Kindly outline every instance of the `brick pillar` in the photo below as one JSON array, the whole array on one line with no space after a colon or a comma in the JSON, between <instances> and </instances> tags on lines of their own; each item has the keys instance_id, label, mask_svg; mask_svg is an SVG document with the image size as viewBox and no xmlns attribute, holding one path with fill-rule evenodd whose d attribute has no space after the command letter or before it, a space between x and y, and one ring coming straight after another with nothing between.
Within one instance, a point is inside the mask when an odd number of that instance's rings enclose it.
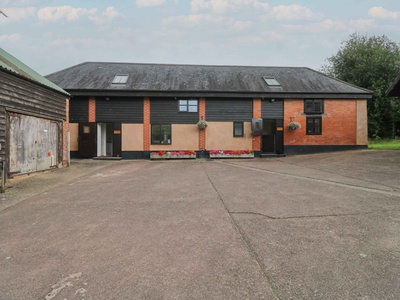
<instances>
[{"instance_id":1,"label":"brick pillar","mask_svg":"<svg viewBox=\"0 0 400 300\"><path fill-rule=\"evenodd\" d=\"M68 142L69 126L69 98L66 98L66 118L64 122L63 123L62 144L62 166L65 167L69 165L69 146Z\"/></svg>"},{"instance_id":2,"label":"brick pillar","mask_svg":"<svg viewBox=\"0 0 400 300\"><path fill-rule=\"evenodd\" d=\"M146 151L150 151L150 98L146 98L148 97L144 98L143 115L143 150Z\"/></svg>"},{"instance_id":3,"label":"brick pillar","mask_svg":"<svg viewBox=\"0 0 400 300\"><path fill-rule=\"evenodd\" d=\"M257 98L255 99L253 99L253 118L261 118L261 99ZM253 136L252 147L253 151L260 151L261 149L261 136Z\"/></svg>"},{"instance_id":4,"label":"brick pillar","mask_svg":"<svg viewBox=\"0 0 400 300\"><path fill-rule=\"evenodd\" d=\"M206 102L204 98L200 98L199 101L199 121L202 120L206 120ZM206 129L202 129L204 130L199 130L199 150L203 150L206 149Z\"/></svg>"},{"instance_id":5,"label":"brick pillar","mask_svg":"<svg viewBox=\"0 0 400 300\"><path fill-rule=\"evenodd\" d=\"M96 122L96 101L95 97L90 97L89 100L89 122Z\"/></svg>"}]
</instances>

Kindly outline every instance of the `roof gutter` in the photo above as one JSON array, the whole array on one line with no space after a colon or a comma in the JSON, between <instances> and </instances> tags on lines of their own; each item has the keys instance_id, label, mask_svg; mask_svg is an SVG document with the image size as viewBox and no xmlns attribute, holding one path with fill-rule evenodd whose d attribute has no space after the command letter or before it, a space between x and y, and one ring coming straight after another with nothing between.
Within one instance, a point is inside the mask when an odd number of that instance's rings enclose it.
<instances>
[{"instance_id":1,"label":"roof gutter","mask_svg":"<svg viewBox=\"0 0 400 300\"><path fill-rule=\"evenodd\" d=\"M296 99L313 98L336 99L368 99L372 98L372 93L359 93L355 94L349 93L303 93L295 92L291 93L285 92L286 93L266 92L231 92L209 91L206 92L202 91L143 91L131 90L133 91L125 90L106 90L86 89L82 90L76 89L67 89L68 92L74 96L94 96L135 97L197 97L195 98L206 97L240 98L246 97L251 98L277 98Z\"/></svg>"}]
</instances>

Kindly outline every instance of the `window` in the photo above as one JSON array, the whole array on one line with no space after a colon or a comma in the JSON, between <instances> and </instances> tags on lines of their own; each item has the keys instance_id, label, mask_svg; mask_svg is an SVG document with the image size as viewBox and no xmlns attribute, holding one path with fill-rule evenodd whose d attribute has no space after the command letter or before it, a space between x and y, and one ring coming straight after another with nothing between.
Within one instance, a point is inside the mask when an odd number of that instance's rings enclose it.
<instances>
[{"instance_id":1,"label":"window","mask_svg":"<svg viewBox=\"0 0 400 300\"><path fill-rule=\"evenodd\" d=\"M306 99L304 103L304 112L307 114L322 114L324 111L324 103L322 99Z\"/></svg>"},{"instance_id":2,"label":"window","mask_svg":"<svg viewBox=\"0 0 400 300\"><path fill-rule=\"evenodd\" d=\"M244 135L243 122L234 122L233 125L233 136L236 137L243 137Z\"/></svg>"},{"instance_id":3,"label":"window","mask_svg":"<svg viewBox=\"0 0 400 300\"><path fill-rule=\"evenodd\" d=\"M322 118L320 117L307 117L306 123L307 121L306 128L307 135L321 135L322 133Z\"/></svg>"},{"instance_id":4,"label":"window","mask_svg":"<svg viewBox=\"0 0 400 300\"><path fill-rule=\"evenodd\" d=\"M113 80L112 83L113 84L126 84L128 79L129 75L116 75Z\"/></svg>"},{"instance_id":5,"label":"window","mask_svg":"<svg viewBox=\"0 0 400 300\"><path fill-rule=\"evenodd\" d=\"M171 144L171 125L151 125L151 143L154 144Z\"/></svg>"},{"instance_id":6,"label":"window","mask_svg":"<svg viewBox=\"0 0 400 300\"><path fill-rule=\"evenodd\" d=\"M179 100L179 112L198 112L198 100Z\"/></svg>"},{"instance_id":7,"label":"window","mask_svg":"<svg viewBox=\"0 0 400 300\"><path fill-rule=\"evenodd\" d=\"M281 86L281 84L273 77L264 76L263 78L269 87L270 86Z\"/></svg>"}]
</instances>

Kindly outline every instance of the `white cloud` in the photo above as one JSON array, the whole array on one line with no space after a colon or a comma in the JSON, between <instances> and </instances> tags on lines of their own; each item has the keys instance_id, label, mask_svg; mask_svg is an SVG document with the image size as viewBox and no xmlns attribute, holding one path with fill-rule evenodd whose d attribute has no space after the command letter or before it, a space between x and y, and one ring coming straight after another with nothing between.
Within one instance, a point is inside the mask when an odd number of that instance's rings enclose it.
<instances>
[{"instance_id":1,"label":"white cloud","mask_svg":"<svg viewBox=\"0 0 400 300\"><path fill-rule=\"evenodd\" d=\"M139 7L150 7L159 6L163 5L166 1L167 0L136 0L136 5Z\"/></svg>"},{"instance_id":2,"label":"white cloud","mask_svg":"<svg viewBox=\"0 0 400 300\"><path fill-rule=\"evenodd\" d=\"M62 20L74 21L83 16L88 15L94 15L97 13L97 9L76 8L69 6L61 6L59 7L47 7L39 9L38 14L38 19L41 21L45 21L52 22Z\"/></svg>"},{"instance_id":3,"label":"white cloud","mask_svg":"<svg viewBox=\"0 0 400 300\"><path fill-rule=\"evenodd\" d=\"M106 23L112 22L115 19L119 17L122 17L122 15L118 10L113 7L108 7L106 10L106 11L99 15L94 15L89 17L96 25L100 25Z\"/></svg>"},{"instance_id":4,"label":"white cloud","mask_svg":"<svg viewBox=\"0 0 400 300\"><path fill-rule=\"evenodd\" d=\"M286 40L286 36L285 36L280 33L273 31L265 31L258 35L246 36L239 37L234 40L237 42L243 44L259 44L267 42L281 42L285 40Z\"/></svg>"},{"instance_id":5,"label":"white cloud","mask_svg":"<svg viewBox=\"0 0 400 300\"><path fill-rule=\"evenodd\" d=\"M313 11L306 7L295 4L293 5L281 5L273 7L271 11L271 15L278 20L310 20L322 18L322 14L320 13L314 13Z\"/></svg>"},{"instance_id":6,"label":"white cloud","mask_svg":"<svg viewBox=\"0 0 400 300\"><path fill-rule=\"evenodd\" d=\"M183 16L171 17L164 19L164 23L166 24L173 23L179 23L184 24L188 26L195 26L207 24L214 24L221 23L228 20L229 19L222 16L221 16L209 14L192 14L187 16Z\"/></svg>"},{"instance_id":7,"label":"white cloud","mask_svg":"<svg viewBox=\"0 0 400 300\"><path fill-rule=\"evenodd\" d=\"M368 14L372 17L374 18L385 19L395 19L400 18L400 12L396 12L388 10L382 7L373 7L369 10Z\"/></svg>"},{"instance_id":8,"label":"white cloud","mask_svg":"<svg viewBox=\"0 0 400 300\"><path fill-rule=\"evenodd\" d=\"M28 18L35 15L37 9L33 7L17 8L6 7L1 9L8 17L0 16L0 23L15 22Z\"/></svg>"},{"instance_id":9,"label":"white cloud","mask_svg":"<svg viewBox=\"0 0 400 300\"><path fill-rule=\"evenodd\" d=\"M365 31L375 26L374 20L366 19L353 20L345 21L335 21L331 19L326 19L322 21L314 23L304 24L299 25L299 24L294 25L290 24L286 25L283 25L283 28L289 31L295 32L308 33L320 33L334 31L340 31L348 33L353 33L359 31Z\"/></svg>"},{"instance_id":10,"label":"white cloud","mask_svg":"<svg viewBox=\"0 0 400 300\"><path fill-rule=\"evenodd\" d=\"M249 21L235 21L235 23L233 25L233 29L237 31L242 31L252 27L253 25L253 23Z\"/></svg>"},{"instance_id":11,"label":"white cloud","mask_svg":"<svg viewBox=\"0 0 400 300\"><path fill-rule=\"evenodd\" d=\"M20 40L22 37L22 35L18 34L12 34L8 35L0 35L0 42L12 42Z\"/></svg>"},{"instance_id":12,"label":"white cloud","mask_svg":"<svg viewBox=\"0 0 400 300\"><path fill-rule=\"evenodd\" d=\"M244 7L253 7L259 9L267 9L269 4L255 0L191 0L191 8L192 12L198 12L202 10L210 10L214 13L223 14L230 10L237 10Z\"/></svg>"},{"instance_id":13,"label":"white cloud","mask_svg":"<svg viewBox=\"0 0 400 300\"><path fill-rule=\"evenodd\" d=\"M85 38L87 39L74 39L72 38L68 39L62 38L61 38L53 40L50 44L52 46L58 47L62 47L69 46L67 47L86 48L91 48L95 45L100 45L105 43L105 41L101 39Z\"/></svg>"},{"instance_id":14,"label":"white cloud","mask_svg":"<svg viewBox=\"0 0 400 300\"><path fill-rule=\"evenodd\" d=\"M39 21L54 22L66 20L70 22L75 21L81 18L87 18L92 21L97 25L108 23L112 21L118 17L122 17L122 15L116 8L112 7L107 7L105 11L101 13L95 8L88 9L84 8L79 8L68 6L62 6L58 7L47 7L39 9L37 13Z\"/></svg>"}]
</instances>

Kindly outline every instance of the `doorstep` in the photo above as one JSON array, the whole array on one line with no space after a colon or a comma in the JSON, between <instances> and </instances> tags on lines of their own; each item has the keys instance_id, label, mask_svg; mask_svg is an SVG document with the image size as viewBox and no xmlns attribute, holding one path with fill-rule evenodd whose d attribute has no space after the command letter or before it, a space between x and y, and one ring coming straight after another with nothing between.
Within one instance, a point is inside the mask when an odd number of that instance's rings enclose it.
<instances>
[{"instance_id":1,"label":"doorstep","mask_svg":"<svg viewBox=\"0 0 400 300\"><path fill-rule=\"evenodd\" d=\"M260 158L267 158L282 157L286 157L286 154L282 154L270 153L261 153L260 156Z\"/></svg>"},{"instance_id":2,"label":"doorstep","mask_svg":"<svg viewBox=\"0 0 400 300\"><path fill-rule=\"evenodd\" d=\"M93 157L93 160L122 160L122 157L112 157L106 156L102 156L100 157Z\"/></svg>"}]
</instances>

